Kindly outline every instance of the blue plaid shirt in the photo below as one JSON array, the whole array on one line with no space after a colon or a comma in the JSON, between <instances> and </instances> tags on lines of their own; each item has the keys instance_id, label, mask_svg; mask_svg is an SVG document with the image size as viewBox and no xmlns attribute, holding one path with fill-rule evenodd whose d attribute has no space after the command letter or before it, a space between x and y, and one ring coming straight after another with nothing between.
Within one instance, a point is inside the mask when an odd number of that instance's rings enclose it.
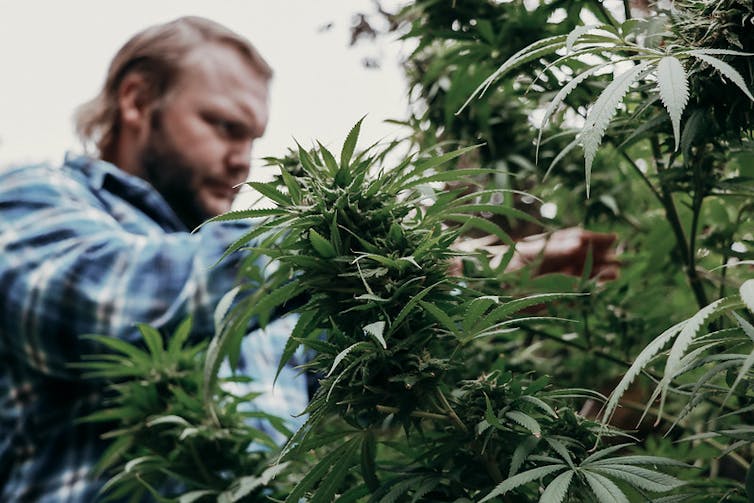
<instances>
[{"instance_id":1,"label":"blue plaid shirt","mask_svg":"<svg viewBox=\"0 0 754 503\"><path fill-rule=\"evenodd\" d=\"M44 165L10 169L0 173L0 391L0 502L91 502L104 481L91 479L90 472L106 445L99 437L102 425L74 424L74 420L100 407L102 391L66 365L95 350L79 335L95 333L132 340L138 337L134 322L145 322L168 333L189 313L193 314L195 334L207 337L213 334L213 311L221 296L234 285L239 257L226 259L218 267L211 267L242 230L238 224L212 224L191 235L160 195L148 183L102 161L69 155L61 168ZM259 336L246 338L242 366L255 380L255 390L268 390L291 323L283 318ZM290 369L278 379L273 397L264 399L264 411L287 417L306 406L306 383Z\"/></svg>"}]
</instances>

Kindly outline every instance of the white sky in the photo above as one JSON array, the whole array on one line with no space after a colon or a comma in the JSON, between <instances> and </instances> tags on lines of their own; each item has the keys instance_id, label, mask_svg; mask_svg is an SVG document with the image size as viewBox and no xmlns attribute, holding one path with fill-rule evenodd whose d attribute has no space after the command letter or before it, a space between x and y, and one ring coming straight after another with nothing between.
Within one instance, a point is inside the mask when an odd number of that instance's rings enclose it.
<instances>
[{"instance_id":1,"label":"white sky","mask_svg":"<svg viewBox=\"0 0 754 503\"><path fill-rule=\"evenodd\" d=\"M361 144L365 146L380 138L398 133L397 127L381 122L388 118L404 118L407 105L405 85L398 64L399 42L376 45L363 41L354 48L349 47L349 28L355 11L374 12L371 0L141 0L0 0L0 165L42 161L60 162L66 150L81 150L73 132L72 115L77 106L94 96L103 82L110 59L130 36L147 26L185 15L202 15L226 25L249 38L276 70L271 95L271 118L265 137L254 146L254 173L264 179L258 158L269 155L282 155L294 137L306 146L316 139L338 150L349 129L362 115L367 114ZM361 63L362 57L381 55L382 69L366 70ZM319 28L329 22L335 23L330 31L320 32Z\"/></svg>"}]
</instances>

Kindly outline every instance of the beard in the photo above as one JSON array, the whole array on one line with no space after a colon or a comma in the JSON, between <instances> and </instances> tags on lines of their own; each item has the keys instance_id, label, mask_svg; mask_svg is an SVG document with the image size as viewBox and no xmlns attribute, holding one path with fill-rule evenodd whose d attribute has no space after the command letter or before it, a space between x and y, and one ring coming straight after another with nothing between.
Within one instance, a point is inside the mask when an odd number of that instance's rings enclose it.
<instances>
[{"instance_id":1,"label":"beard","mask_svg":"<svg viewBox=\"0 0 754 503\"><path fill-rule=\"evenodd\" d=\"M152 115L151 131L146 144L140 156L140 162L146 179L160 193L182 223L190 230L195 228L212 216L203 207L200 203L196 188L192 185L196 173L200 172L199 168L189 159L183 155L162 127L159 110Z\"/></svg>"}]
</instances>

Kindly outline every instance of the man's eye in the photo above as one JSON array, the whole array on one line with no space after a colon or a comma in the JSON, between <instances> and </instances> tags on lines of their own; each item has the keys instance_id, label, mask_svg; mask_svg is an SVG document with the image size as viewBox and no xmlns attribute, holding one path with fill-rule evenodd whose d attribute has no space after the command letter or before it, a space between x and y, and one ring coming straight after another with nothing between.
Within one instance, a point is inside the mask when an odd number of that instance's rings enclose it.
<instances>
[{"instance_id":1,"label":"man's eye","mask_svg":"<svg viewBox=\"0 0 754 503\"><path fill-rule=\"evenodd\" d=\"M230 122L218 119L216 119L211 121L212 125L217 129L224 134L229 134L232 129L232 125Z\"/></svg>"},{"instance_id":2,"label":"man's eye","mask_svg":"<svg viewBox=\"0 0 754 503\"><path fill-rule=\"evenodd\" d=\"M233 121L228 121L219 119L212 122L214 126L224 137L235 139L239 139L245 137L246 128L242 125L238 123Z\"/></svg>"}]
</instances>

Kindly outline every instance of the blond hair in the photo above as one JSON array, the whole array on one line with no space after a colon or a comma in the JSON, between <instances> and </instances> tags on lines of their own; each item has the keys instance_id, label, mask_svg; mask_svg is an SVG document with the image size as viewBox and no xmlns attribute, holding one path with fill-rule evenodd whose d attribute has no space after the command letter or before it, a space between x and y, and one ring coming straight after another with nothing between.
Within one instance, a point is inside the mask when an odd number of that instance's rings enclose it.
<instances>
[{"instance_id":1,"label":"blond hair","mask_svg":"<svg viewBox=\"0 0 754 503\"><path fill-rule=\"evenodd\" d=\"M120 49L111 62L103 88L96 97L78 108L75 117L76 131L87 150L94 144L103 159L112 160L119 131L119 115L118 94L120 85L126 75L132 72L139 72L145 79L149 87L147 99L154 102L162 99L173 87L181 74L187 55L194 49L208 43L226 44L238 50L265 79L269 80L272 75L272 70L255 48L247 39L220 24L204 18L191 16L177 19L168 23L152 26L136 34Z\"/></svg>"}]
</instances>

